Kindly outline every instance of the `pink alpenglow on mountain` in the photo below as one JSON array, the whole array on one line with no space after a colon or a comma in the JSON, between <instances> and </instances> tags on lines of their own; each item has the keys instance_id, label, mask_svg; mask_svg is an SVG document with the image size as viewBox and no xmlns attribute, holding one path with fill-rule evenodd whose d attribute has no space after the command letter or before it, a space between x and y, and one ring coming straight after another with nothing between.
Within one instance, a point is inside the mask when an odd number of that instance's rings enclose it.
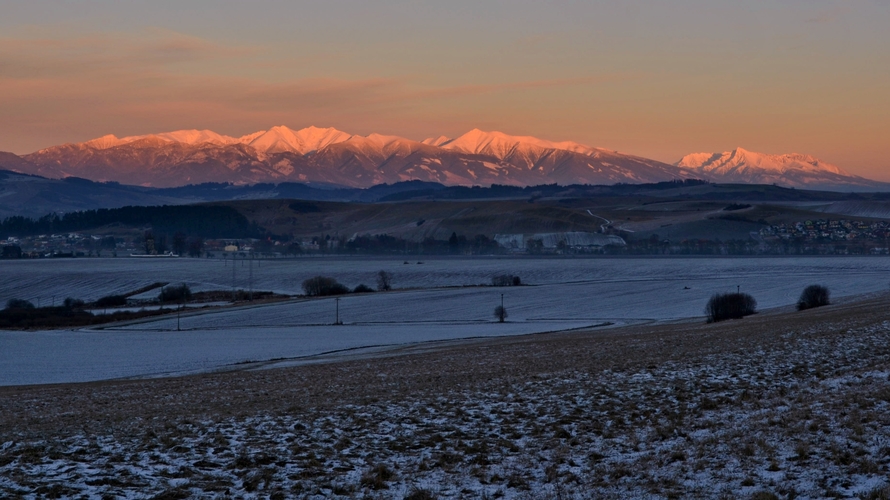
<instances>
[{"instance_id":1,"label":"pink alpenglow on mountain","mask_svg":"<svg viewBox=\"0 0 890 500\"><path fill-rule=\"evenodd\" d=\"M258 151L268 154L286 152L298 153L304 155L315 152L327 146L349 140L353 135L331 128L322 128L310 127L294 131L285 126L276 126L267 131L250 134L239 139L238 142L249 145Z\"/></svg>"},{"instance_id":2,"label":"pink alpenglow on mountain","mask_svg":"<svg viewBox=\"0 0 890 500\"><path fill-rule=\"evenodd\" d=\"M661 162L570 142L553 142L531 137L473 130L455 139L440 137L420 142L400 137L375 134L360 136L329 128L310 127L298 130L278 126L236 138L205 130L186 130L120 138L110 135L80 143L50 147L23 157L25 168L20 163L15 170L55 178L75 176L93 180L162 187L211 182L246 184L265 182L289 182L321 183L358 187L412 180L432 181L448 185L471 185L612 184L619 182L656 182L691 177L688 172Z\"/></svg>"},{"instance_id":3,"label":"pink alpenglow on mountain","mask_svg":"<svg viewBox=\"0 0 890 500\"><path fill-rule=\"evenodd\" d=\"M731 151L720 153L698 153L687 155L674 165L703 178L707 178L718 182L739 183L774 184L788 187L811 188L863 187L877 186L881 184L852 174L834 165L805 154L791 154L773 155L748 151L742 148L737 148Z\"/></svg>"},{"instance_id":4,"label":"pink alpenglow on mountain","mask_svg":"<svg viewBox=\"0 0 890 500\"><path fill-rule=\"evenodd\" d=\"M319 183L363 188L378 184L417 180L464 186L500 184L508 185L649 183L693 178L722 183L754 183L820 189L886 189L890 186L859 177L805 154L771 155L750 152L740 148L726 153L697 153L686 156L674 165L569 141L556 142L529 136L514 136L495 131L488 132L475 129L453 139L445 136L416 141L401 137L376 134L361 136L330 128L308 127L295 131L283 125L235 138L207 130L186 130L120 138L108 135L81 143L56 146L0 163L1 168L53 178L80 177L92 180L161 187L212 182L243 184L288 182Z\"/></svg>"}]
</instances>

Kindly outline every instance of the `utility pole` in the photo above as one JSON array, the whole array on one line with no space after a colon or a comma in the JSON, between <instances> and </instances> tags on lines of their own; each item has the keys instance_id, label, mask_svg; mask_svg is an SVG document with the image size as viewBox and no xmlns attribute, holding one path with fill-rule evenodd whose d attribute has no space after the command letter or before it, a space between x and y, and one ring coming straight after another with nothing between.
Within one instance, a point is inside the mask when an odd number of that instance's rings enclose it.
<instances>
[{"instance_id":1,"label":"utility pole","mask_svg":"<svg viewBox=\"0 0 890 500\"><path fill-rule=\"evenodd\" d=\"M235 257L233 254L233 264L232 268L233 272L232 291L232 302L234 303L236 300L236 293L235 286L236 274Z\"/></svg>"},{"instance_id":2,"label":"utility pole","mask_svg":"<svg viewBox=\"0 0 890 500\"><path fill-rule=\"evenodd\" d=\"M740 285L737 285L737 294L740 294Z\"/></svg>"},{"instance_id":3,"label":"utility pole","mask_svg":"<svg viewBox=\"0 0 890 500\"><path fill-rule=\"evenodd\" d=\"M252 251L250 255L249 268L249 278L248 282L249 288L249 301L252 301L252 264L254 256L253 252Z\"/></svg>"},{"instance_id":4,"label":"utility pole","mask_svg":"<svg viewBox=\"0 0 890 500\"><path fill-rule=\"evenodd\" d=\"M339 318L339 303L340 299L338 296L335 300L336 308L335 325L342 325L342 323Z\"/></svg>"}]
</instances>

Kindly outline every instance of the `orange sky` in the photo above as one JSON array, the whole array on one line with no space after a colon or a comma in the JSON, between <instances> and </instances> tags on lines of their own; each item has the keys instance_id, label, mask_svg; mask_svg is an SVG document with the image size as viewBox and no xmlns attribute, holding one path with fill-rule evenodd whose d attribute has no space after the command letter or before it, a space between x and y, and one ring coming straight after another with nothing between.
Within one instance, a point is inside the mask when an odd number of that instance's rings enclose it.
<instances>
[{"instance_id":1,"label":"orange sky","mask_svg":"<svg viewBox=\"0 0 890 500\"><path fill-rule=\"evenodd\" d=\"M769 153L807 152L865 177L890 181L890 14L890 3L878 0L752 2L708 1L544 2L523 0L426 2L334 0L323 2L102 2L0 2L0 150L24 153L59 143L81 141L109 133L120 136L203 127L237 136L283 123L290 127L333 126L352 133L386 133L416 139L441 135L455 136L475 127L555 140L570 140L671 162L688 153L725 151L737 146Z\"/></svg>"}]
</instances>

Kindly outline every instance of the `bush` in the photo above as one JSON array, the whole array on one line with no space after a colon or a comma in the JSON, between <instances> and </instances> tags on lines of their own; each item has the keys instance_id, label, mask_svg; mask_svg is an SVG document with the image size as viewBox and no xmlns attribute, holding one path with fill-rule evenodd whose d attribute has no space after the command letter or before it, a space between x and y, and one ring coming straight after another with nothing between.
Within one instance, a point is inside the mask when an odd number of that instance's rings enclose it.
<instances>
[{"instance_id":1,"label":"bush","mask_svg":"<svg viewBox=\"0 0 890 500\"><path fill-rule=\"evenodd\" d=\"M435 500L436 496L428 489L419 489L415 487L404 498L404 500Z\"/></svg>"},{"instance_id":2,"label":"bush","mask_svg":"<svg viewBox=\"0 0 890 500\"><path fill-rule=\"evenodd\" d=\"M726 293L713 295L707 304L705 309L708 323L716 322L728 319L738 319L756 313L756 301L751 295L744 293Z\"/></svg>"},{"instance_id":3,"label":"bush","mask_svg":"<svg viewBox=\"0 0 890 500\"><path fill-rule=\"evenodd\" d=\"M504 275L498 275L492 277L492 286L517 286L521 285L521 280L519 276L506 274Z\"/></svg>"},{"instance_id":4,"label":"bush","mask_svg":"<svg viewBox=\"0 0 890 500\"><path fill-rule=\"evenodd\" d=\"M386 271L382 270L378 272L377 279L377 287L379 291L387 291L391 290L391 283L392 275Z\"/></svg>"},{"instance_id":5,"label":"bush","mask_svg":"<svg viewBox=\"0 0 890 500\"><path fill-rule=\"evenodd\" d=\"M158 296L158 300L163 303L168 302L183 302L189 300L192 294L189 287L185 283L178 286L170 286L162 288Z\"/></svg>"},{"instance_id":6,"label":"bush","mask_svg":"<svg viewBox=\"0 0 890 500\"><path fill-rule=\"evenodd\" d=\"M29 301L22 299L17 299L9 299L6 304L6 309L33 309L35 308L34 304Z\"/></svg>"},{"instance_id":7,"label":"bush","mask_svg":"<svg viewBox=\"0 0 890 500\"><path fill-rule=\"evenodd\" d=\"M384 489L388 489L387 482L395 479L395 473L383 464L379 464L368 471L361 477L360 482L361 486L376 490Z\"/></svg>"},{"instance_id":8,"label":"bush","mask_svg":"<svg viewBox=\"0 0 890 500\"><path fill-rule=\"evenodd\" d=\"M362 284L360 284L354 288L353 293L365 293L374 292L374 290L366 285Z\"/></svg>"},{"instance_id":9,"label":"bush","mask_svg":"<svg viewBox=\"0 0 890 500\"><path fill-rule=\"evenodd\" d=\"M95 306L100 308L127 305L127 298L123 295L110 295L108 296L102 297L95 301Z\"/></svg>"},{"instance_id":10,"label":"bush","mask_svg":"<svg viewBox=\"0 0 890 500\"><path fill-rule=\"evenodd\" d=\"M303 281L302 286L304 293L308 296L318 296L339 295L349 293L349 289L345 286L339 283L333 278L321 276L317 276Z\"/></svg>"},{"instance_id":11,"label":"bush","mask_svg":"<svg viewBox=\"0 0 890 500\"><path fill-rule=\"evenodd\" d=\"M827 287L820 285L810 285L804 289L797 303L797 310L800 311L807 309L818 307L831 304L829 300L830 293Z\"/></svg>"},{"instance_id":12,"label":"bush","mask_svg":"<svg viewBox=\"0 0 890 500\"><path fill-rule=\"evenodd\" d=\"M495 318L498 319L499 322L503 323L507 317L507 313L506 309L502 306L501 307L500 305L495 308L494 313Z\"/></svg>"},{"instance_id":13,"label":"bush","mask_svg":"<svg viewBox=\"0 0 890 500\"><path fill-rule=\"evenodd\" d=\"M82 309L85 304L83 300L71 298L72 297L68 297L64 300L63 305L64 307L70 309Z\"/></svg>"}]
</instances>

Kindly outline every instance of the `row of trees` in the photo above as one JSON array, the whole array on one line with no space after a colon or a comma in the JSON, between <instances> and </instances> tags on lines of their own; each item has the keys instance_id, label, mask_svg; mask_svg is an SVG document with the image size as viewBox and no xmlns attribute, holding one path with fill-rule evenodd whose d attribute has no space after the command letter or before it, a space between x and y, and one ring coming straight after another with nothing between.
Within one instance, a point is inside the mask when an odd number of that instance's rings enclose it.
<instances>
[{"instance_id":1,"label":"row of trees","mask_svg":"<svg viewBox=\"0 0 890 500\"><path fill-rule=\"evenodd\" d=\"M180 231L175 232L170 238L165 234L158 234L157 236L153 230L148 230L143 233L141 244L146 255L152 255L162 254L171 251L178 255L188 255L191 257L200 257L204 251L204 239L199 236L187 236L184 232Z\"/></svg>"},{"instance_id":2,"label":"row of trees","mask_svg":"<svg viewBox=\"0 0 890 500\"><path fill-rule=\"evenodd\" d=\"M738 292L736 293L719 293L712 296L708 302L705 309L708 323L716 322L731 319L738 319L756 313L757 302L752 296L746 293ZM824 306L830 304L830 293L827 287L815 284L806 287L801 294L796 305L798 311Z\"/></svg>"},{"instance_id":3,"label":"row of trees","mask_svg":"<svg viewBox=\"0 0 890 500\"><path fill-rule=\"evenodd\" d=\"M19 216L10 217L0 221L0 240L12 236L24 237L33 235L77 232L109 225L119 225L140 227L149 226L156 232L162 234L172 234L179 232L203 238L261 238L266 234L256 223L252 223L242 214L232 207L204 205L184 205L180 206L128 207L113 209L101 209L67 213L63 215L51 214L35 219Z\"/></svg>"},{"instance_id":4,"label":"row of trees","mask_svg":"<svg viewBox=\"0 0 890 500\"><path fill-rule=\"evenodd\" d=\"M485 235L479 234L471 238L453 232L447 240L440 240L430 237L425 238L420 242L413 241L385 234L357 236L349 240L342 239L337 246L339 252L350 253L373 254L469 254L477 255L482 254L504 253L504 249L495 241Z\"/></svg>"},{"instance_id":5,"label":"row of trees","mask_svg":"<svg viewBox=\"0 0 890 500\"><path fill-rule=\"evenodd\" d=\"M367 293L375 290L364 284L359 284L354 290L350 291L348 287L339 283L336 279L324 276L316 276L303 281L302 286L305 295L310 296L323 296L340 295L350 293ZM377 286L377 291L388 291L392 289L392 274L381 269L376 276Z\"/></svg>"}]
</instances>

